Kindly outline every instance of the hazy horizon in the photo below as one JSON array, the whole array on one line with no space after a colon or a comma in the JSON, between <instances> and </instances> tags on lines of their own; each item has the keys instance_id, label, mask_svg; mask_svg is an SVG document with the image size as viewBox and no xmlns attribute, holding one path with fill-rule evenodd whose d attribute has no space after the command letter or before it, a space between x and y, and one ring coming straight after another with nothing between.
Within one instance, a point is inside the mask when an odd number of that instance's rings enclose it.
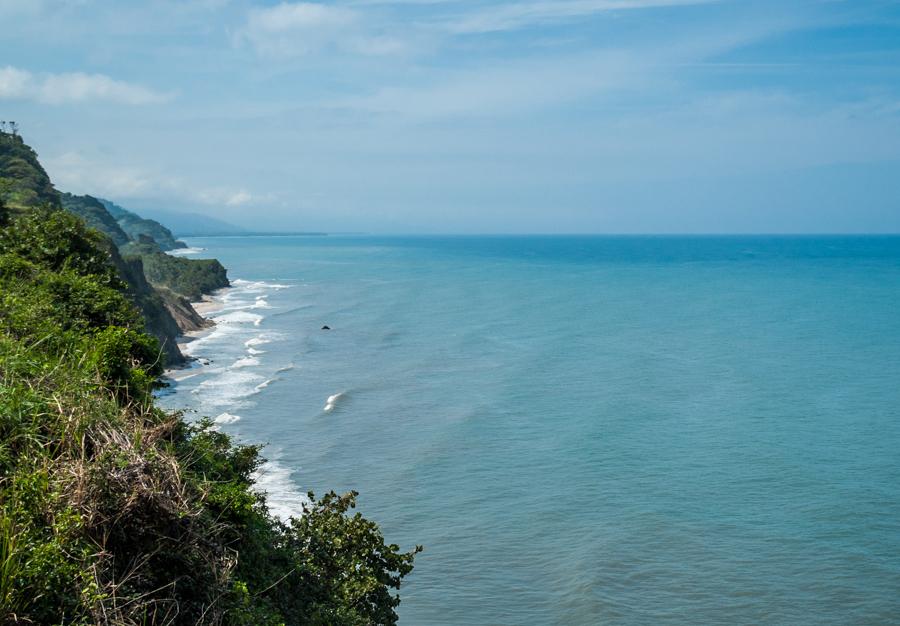
<instances>
[{"instance_id":1,"label":"hazy horizon","mask_svg":"<svg viewBox=\"0 0 900 626\"><path fill-rule=\"evenodd\" d=\"M887 1L574 0L507 2L492 0L345 0L329 3L228 0L130 1L0 0L0 118L16 121L60 190L100 196L151 217L155 210L205 214L251 230L437 234L894 234L900 230L900 4Z\"/></svg>"}]
</instances>

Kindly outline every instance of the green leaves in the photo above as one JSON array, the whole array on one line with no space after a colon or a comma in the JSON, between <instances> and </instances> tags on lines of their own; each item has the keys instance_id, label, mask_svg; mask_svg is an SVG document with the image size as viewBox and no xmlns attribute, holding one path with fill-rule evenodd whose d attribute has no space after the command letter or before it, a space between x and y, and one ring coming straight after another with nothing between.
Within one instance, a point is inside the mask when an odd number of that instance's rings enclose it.
<instances>
[{"instance_id":1,"label":"green leaves","mask_svg":"<svg viewBox=\"0 0 900 626\"><path fill-rule=\"evenodd\" d=\"M287 525L271 515L252 481L261 463L260 447L236 445L207 419L191 425L154 407L152 393L163 370L158 342L144 332L144 322L129 299L124 275L134 268L120 259L106 240L74 216L52 209L31 209L14 215L0 231L0 609L0 622L55 624L209 624L239 626L396 624L400 582L412 571L415 553L386 542L377 525L354 511L357 494L328 494ZM227 284L224 268L217 262L187 261L156 252L143 258L149 275L188 296Z\"/></svg>"}]
</instances>

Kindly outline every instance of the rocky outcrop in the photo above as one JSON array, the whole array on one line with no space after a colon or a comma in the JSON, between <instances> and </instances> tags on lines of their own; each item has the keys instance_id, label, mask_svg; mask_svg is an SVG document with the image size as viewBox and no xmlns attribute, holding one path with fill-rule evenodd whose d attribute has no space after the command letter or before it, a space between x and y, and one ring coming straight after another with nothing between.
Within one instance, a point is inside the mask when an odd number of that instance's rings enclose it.
<instances>
[{"instance_id":1,"label":"rocky outcrop","mask_svg":"<svg viewBox=\"0 0 900 626\"><path fill-rule=\"evenodd\" d=\"M182 333L201 330L213 326L214 322L202 316L194 309L189 300L165 288L156 288L161 297L164 305Z\"/></svg>"}]
</instances>

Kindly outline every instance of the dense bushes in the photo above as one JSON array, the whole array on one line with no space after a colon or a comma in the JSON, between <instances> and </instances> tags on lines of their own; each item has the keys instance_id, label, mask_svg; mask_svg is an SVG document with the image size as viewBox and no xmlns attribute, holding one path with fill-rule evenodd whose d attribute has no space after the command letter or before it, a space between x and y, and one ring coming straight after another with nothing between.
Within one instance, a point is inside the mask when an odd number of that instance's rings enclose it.
<instances>
[{"instance_id":1,"label":"dense bushes","mask_svg":"<svg viewBox=\"0 0 900 626\"><path fill-rule=\"evenodd\" d=\"M257 446L238 446L206 422L190 424L153 406L152 392L162 368L157 342L143 332L143 321L132 306L114 266L108 242L63 211L33 211L13 216L0 230L0 622L26 624L388 624L396 622L397 588L411 569L415 551L403 554L396 545L386 545L375 523L350 513L356 495L328 495L287 525L269 514L263 497L253 491L253 475L262 460Z\"/></svg>"},{"instance_id":2,"label":"dense bushes","mask_svg":"<svg viewBox=\"0 0 900 626\"><path fill-rule=\"evenodd\" d=\"M122 252L126 259L141 258L145 277L154 285L164 287L179 295L195 301L201 299L202 295L230 285L225 269L217 259L188 259L174 256L160 252L150 243L132 243L122 247Z\"/></svg>"}]
</instances>

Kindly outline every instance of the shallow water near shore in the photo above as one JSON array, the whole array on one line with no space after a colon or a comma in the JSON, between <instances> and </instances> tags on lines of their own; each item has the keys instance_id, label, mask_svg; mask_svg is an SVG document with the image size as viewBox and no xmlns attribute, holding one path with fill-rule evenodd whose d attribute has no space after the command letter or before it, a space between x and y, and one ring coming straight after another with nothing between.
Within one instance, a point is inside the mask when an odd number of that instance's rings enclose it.
<instances>
[{"instance_id":1,"label":"shallow water near shore","mask_svg":"<svg viewBox=\"0 0 900 626\"><path fill-rule=\"evenodd\" d=\"M390 542L427 547L402 593L401 624L892 624L900 618L900 237L191 237L196 256L220 258L236 285L224 294L216 328L190 343L189 353L210 363L192 370L159 400L166 406L190 408L246 442L267 442L268 464L260 481L278 514L287 515L303 506L305 491L359 490L361 512L379 523Z\"/></svg>"}]
</instances>

